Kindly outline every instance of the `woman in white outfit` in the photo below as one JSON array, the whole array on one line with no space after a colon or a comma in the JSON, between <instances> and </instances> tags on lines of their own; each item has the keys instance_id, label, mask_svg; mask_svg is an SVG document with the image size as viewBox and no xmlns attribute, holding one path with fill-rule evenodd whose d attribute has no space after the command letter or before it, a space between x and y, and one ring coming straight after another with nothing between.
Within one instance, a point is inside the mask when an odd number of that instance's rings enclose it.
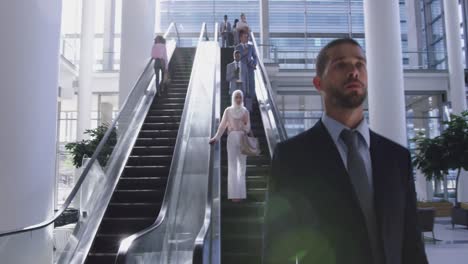
<instances>
[{"instance_id":1,"label":"woman in white outfit","mask_svg":"<svg viewBox=\"0 0 468 264\"><path fill-rule=\"evenodd\" d=\"M250 123L250 113L243 105L244 98L241 90L237 90L232 93L232 105L225 109L223 116L216 135L210 140L210 144L216 143L222 137L227 127L228 131L227 143L228 163L228 198L234 202L238 202L246 198L246 155L241 154L241 140L244 135L249 132L251 128Z\"/></svg>"}]
</instances>

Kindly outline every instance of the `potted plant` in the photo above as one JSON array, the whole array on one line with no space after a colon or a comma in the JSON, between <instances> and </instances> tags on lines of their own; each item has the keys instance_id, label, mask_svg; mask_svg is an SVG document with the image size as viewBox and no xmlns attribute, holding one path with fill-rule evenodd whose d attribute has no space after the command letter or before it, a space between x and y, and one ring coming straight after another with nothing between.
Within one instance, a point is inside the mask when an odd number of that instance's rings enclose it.
<instances>
[{"instance_id":1,"label":"potted plant","mask_svg":"<svg viewBox=\"0 0 468 264\"><path fill-rule=\"evenodd\" d=\"M444 122L446 129L442 132L441 137L443 146L445 153L445 162L448 169L457 171L456 181L455 186L455 203L458 204L458 188L460 175L462 170L468 170L468 111L464 111L459 115L451 115L450 121Z\"/></svg>"},{"instance_id":2,"label":"potted plant","mask_svg":"<svg viewBox=\"0 0 468 264\"><path fill-rule=\"evenodd\" d=\"M80 141L66 144L65 148L71 153L75 167L78 168L82 166L83 157L91 157L95 151L97 147L103 138L108 128L108 124L103 124L94 129L85 130L85 134L89 135L89 139ZM98 157L99 164L104 167L105 166L114 147L117 141L117 135L114 129L111 134L100 153Z\"/></svg>"},{"instance_id":3,"label":"potted plant","mask_svg":"<svg viewBox=\"0 0 468 264\"><path fill-rule=\"evenodd\" d=\"M460 175L462 169L468 169L468 110L459 115L451 115L450 120L443 123L446 127L440 136L431 139L425 138L423 134L420 134L413 140L417 146L416 153L413 158L413 165L423 173L428 181L435 179L442 180L448 175L449 170L457 170L456 186L455 191L455 200L457 205L458 184ZM446 193L444 199L445 201L444 205L432 202L419 204L420 207L435 207L437 216L448 216L452 206L448 201L448 194Z\"/></svg>"},{"instance_id":4,"label":"potted plant","mask_svg":"<svg viewBox=\"0 0 468 264\"><path fill-rule=\"evenodd\" d=\"M427 181L436 180L442 181L448 173L448 168L445 159L445 154L441 140L439 137L431 139L429 138L425 138L423 134L420 134L413 140L417 146L416 152L413 158L413 165L421 171L425 177ZM445 194L446 197L441 201L432 201L418 202L418 207L423 208L434 208L436 216L449 216L452 208L452 204L448 202L447 194Z\"/></svg>"}]
</instances>

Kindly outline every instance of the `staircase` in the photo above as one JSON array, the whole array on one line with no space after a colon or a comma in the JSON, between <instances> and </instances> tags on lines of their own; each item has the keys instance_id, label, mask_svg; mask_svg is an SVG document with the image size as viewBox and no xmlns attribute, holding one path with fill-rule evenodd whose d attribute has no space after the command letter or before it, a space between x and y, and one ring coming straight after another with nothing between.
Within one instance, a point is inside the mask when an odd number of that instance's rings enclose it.
<instances>
[{"instance_id":1,"label":"staircase","mask_svg":"<svg viewBox=\"0 0 468 264\"><path fill-rule=\"evenodd\" d=\"M222 185L221 189L222 193L221 210L221 247L222 251L221 264L258 264L262 263L263 242L264 218L265 201L267 190L268 178L270 174L270 166L271 160L266 138L260 113L257 102L254 102L253 110L250 114L252 131L259 140L262 150L261 155L257 157L247 157L247 200L237 203L227 200L227 154L226 145L227 137L225 134L221 141L222 145L221 160ZM231 99L228 93L228 87L223 81L223 86L221 94L221 106L222 111L231 104ZM225 66L226 61L226 57L232 58L232 49L222 49L222 65Z\"/></svg>"},{"instance_id":2,"label":"staircase","mask_svg":"<svg viewBox=\"0 0 468 264\"><path fill-rule=\"evenodd\" d=\"M162 96L155 98L148 113L131 154L109 204L99 228L90 251L86 260L87 264L99 264L114 263L120 244L121 240L152 225L158 216L163 200L177 136L188 87L195 52L194 48L177 48L171 60L172 81L167 90Z\"/></svg>"}]
</instances>

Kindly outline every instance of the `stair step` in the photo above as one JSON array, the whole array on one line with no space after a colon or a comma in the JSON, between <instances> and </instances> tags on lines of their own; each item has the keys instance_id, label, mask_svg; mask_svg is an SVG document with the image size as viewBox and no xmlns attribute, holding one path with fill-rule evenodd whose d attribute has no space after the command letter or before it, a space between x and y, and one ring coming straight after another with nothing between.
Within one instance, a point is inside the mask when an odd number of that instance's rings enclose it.
<instances>
[{"instance_id":1,"label":"stair step","mask_svg":"<svg viewBox=\"0 0 468 264\"><path fill-rule=\"evenodd\" d=\"M151 116L147 116L144 125L147 125L145 126L150 128L148 129L147 130L144 126L141 131L142 132L150 132L153 130L178 130L180 126L180 123L178 122L170 122L172 123L166 122L155 122L153 121Z\"/></svg>"},{"instance_id":2,"label":"stair step","mask_svg":"<svg viewBox=\"0 0 468 264\"><path fill-rule=\"evenodd\" d=\"M99 235L110 242L110 240L112 237L115 239L116 234L126 234L124 235L118 235L125 238L130 235L140 231L152 225L155 221L155 217L135 217L129 218L109 217L105 217L102 221L100 229L98 231L98 235Z\"/></svg>"},{"instance_id":3,"label":"stair step","mask_svg":"<svg viewBox=\"0 0 468 264\"><path fill-rule=\"evenodd\" d=\"M89 253L87 258L85 262L85 264L114 264L117 254L115 253Z\"/></svg>"},{"instance_id":4,"label":"stair step","mask_svg":"<svg viewBox=\"0 0 468 264\"><path fill-rule=\"evenodd\" d=\"M138 155L159 155L157 154L164 155L172 155L174 151L174 146L135 146L132 151L131 155L133 156Z\"/></svg>"},{"instance_id":5,"label":"stair step","mask_svg":"<svg viewBox=\"0 0 468 264\"><path fill-rule=\"evenodd\" d=\"M102 234L98 233L95 238L90 253L115 253L118 251L120 244L121 241L130 235L131 235L131 233L123 234Z\"/></svg>"},{"instance_id":6,"label":"stair step","mask_svg":"<svg viewBox=\"0 0 468 264\"><path fill-rule=\"evenodd\" d=\"M224 229L224 235L223 239L229 237L237 237L239 238L249 236L256 236L261 237L263 229L264 219L263 217L255 217L257 218L251 217L247 218L235 217L232 218L224 217L222 224Z\"/></svg>"},{"instance_id":7,"label":"stair step","mask_svg":"<svg viewBox=\"0 0 468 264\"><path fill-rule=\"evenodd\" d=\"M170 166L170 165L172 161L172 155L155 155L153 156L130 156L127 162L128 167L129 166L148 166L163 165Z\"/></svg>"},{"instance_id":8,"label":"stair step","mask_svg":"<svg viewBox=\"0 0 468 264\"><path fill-rule=\"evenodd\" d=\"M163 115L159 116L147 116L146 118L143 126L145 126L145 124L160 123L164 122L173 123L179 123L181 120L181 115Z\"/></svg>"},{"instance_id":9,"label":"stair step","mask_svg":"<svg viewBox=\"0 0 468 264\"><path fill-rule=\"evenodd\" d=\"M138 136L138 138L142 139L145 138L162 138L160 137L167 138L176 138L178 134L178 130L173 129L171 130L141 130Z\"/></svg>"},{"instance_id":10,"label":"stair step","mask_svg":"<svg viewBox=\"0 0 468 264\"><path fill-rule=\"evenodd\" d=\"M137 146L174 146L176 141L176 138L138 138L135 144Z\"/></svg>"},{"instance_id":11,"label":"stair step","mask_svg":"<svg viewBox=\"0 0 468 264\"><path fill-rule=\"evenodd\" d=\"M230 235L224 235L221 240L221 243L224 247L230 249L226 252L232 253L231 254L235 253L245 255L256 255L261 256L263 240L262 236L259 232L256 232L260 234L255 235L247 234L248 233L241 235L237 234L233 235L229 234Z\"/></svg>"},{"instance_id":12,"label":"stair step","mask_svg":"<svg viewBox=\"0 0 468 264\"><path fill-rule=\"evenodd\" d=\"M169 173L170 167L168 166L160 165L158 166L126 166L123 172L122 177L158 177L167 176Z\"/></svg>"},{"instance_id":13,"label":"stair step","mask_svg":"<svg viewBox=\"0 0 468 264\"><path fill-rule=\"evenodd\" d=\"M222 204L221 211L223 218L232 218L237 217L241 218L250 217L263 217L265 212L265 202L249 202L251 203L246 202L236 203L228 201Z\"/></svg>"},{"instance_id":14,"label":"stair step","mask_svg":"<svg viewBox=\"0 0 468 264\"><path fill-rule=\"evenodd\" d=\"M152 106L150 111L154 110L165 109L182 109L184 108L184 104L182 103L160 103L158 104L154 104L156 105Z\"/></svg>"},{"instance_id":15,"label":"stair step","mask_svg":"<svg viewBox=\"0 0 468 264\"><path fill-rule=\"evenodd\" d=\"M262 258L260 257L262 256L257 253L236 253L226 252L228 253L223 252L222 254L221 261L222 264L236 264L240 263L245 264L255 264L262 263Z\"/></svg>"},{"instance_id":16,"label":"stair step","mask_svg":"<svg viewBox=\"0 0 468 264\"><path fill-rule=\"evenodd\" d=\"M157 177L121 177L118 184L117 189L122 190L126 190L149 189L165 189L167 181L167 175L163 175L165 176Z\"/></svg>"},{"instance_id":17,"label":"stair step","mask_svg":"<svg viewBox=\"0 0 468 264\"><path fill-rule=\"evenodd\" d=\"M155 189L141 190L142 189L134 190L120 190L116 189L112 197L111 202L116 203L136 203L153 202L162 201L164 196L164 190Z\"/></svg>"},{"instance_id":18,"label":"stair step","mask_svg":"<svg viewBox=\"0 0 468 264\"><path fill-rule=\"evenodd\" d=\"M178 116L182 115L183 109L156 109L154 110L150 110L147 118L148 120L148 117L157 116Z\"/></svg>"},{"instance_id":19,"label":"stair step","mask_svg":"<svg viewBox=\"0 0 468 264\"><path fill-rule=\"evenodd\" d=\"M151 217L156 218L159 213L161 207L161 203L110 203L105 215L105 217L127 217L130 215L136 217Z\"/></svg>"}]
</instances>

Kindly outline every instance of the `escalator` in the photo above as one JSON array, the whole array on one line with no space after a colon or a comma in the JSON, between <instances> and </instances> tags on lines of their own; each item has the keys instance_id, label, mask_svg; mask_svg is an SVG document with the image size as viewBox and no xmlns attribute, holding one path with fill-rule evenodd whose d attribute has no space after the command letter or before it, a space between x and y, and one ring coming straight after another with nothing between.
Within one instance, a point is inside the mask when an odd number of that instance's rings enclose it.
<instances>
[{"instance_id":1,"label":"escalator","mask_svg":"<svg viewBox=\"0 0 468 264\"><path fill-rule=\"evenodd\" d=\"M250 114L252 131L259 140L261 146L262 152L260 156L247 158L246 180L247 186L247 200L242 202L235 203L227 200L227 154L226 145L227 137L225 134L222 139L221 164L221 174L222 182L221 193L222 197L221 204L221 229L222 237L221 241L222 249L222 264L226 264L243 263L248 264L253 263L257 264L261 263L261 254L263 246L263 227L265 202L268 178L270 174L270 166L271 160L265 133L260 114L258 103L254 101L253 110ZM223 89L221 97L222 110L231 105L231 100L227 89Z\"/></svg>"},{"instance_id":2,"label":"escalator","mask_svg":"<svg viewBox=\"0 0 468 264\"><path fill-rule=\"evenodd\" d=\"M88 264L114 263L121 240L148 227L153 224L158 216L164 196L175 145L186 97L195 52L195 48L177 48L171 60L172 78L171 83L160 97L156 97L151 105L135 144L106 211L86 260Z\"/></svg>"},{"instance_id":3,"label":"escalator","mask_svg":"<svg viewBox=\"0 0 468 264\"><path fill-rule=\"evenodd\" d=\"M227 174L228 170L226 145L227 135L223 136L221 143L221 218L221 264L243 263L248 264L259 264L263 263L264 240L265 232L264 228L266 203L269 201L267 196L271 162L271 156L277 143L286 139L286 133L274 100L273 94L266 70L260 58L255 75L257 101L253 101L253 108L250 114L252 132L259 140L261 147L261 155L254 157L247 157L246 181L247 189L247 200L239 202L232 202L227 199ZM223 48L221 52L221 76L224 81L226 65L232 61L233 49ZM221 113L230 105L231 99L228 93L228 82L222 82L221 95ZM253 33L251 37L256 53L260 54Z\"/></svg>"}]
</instances>

